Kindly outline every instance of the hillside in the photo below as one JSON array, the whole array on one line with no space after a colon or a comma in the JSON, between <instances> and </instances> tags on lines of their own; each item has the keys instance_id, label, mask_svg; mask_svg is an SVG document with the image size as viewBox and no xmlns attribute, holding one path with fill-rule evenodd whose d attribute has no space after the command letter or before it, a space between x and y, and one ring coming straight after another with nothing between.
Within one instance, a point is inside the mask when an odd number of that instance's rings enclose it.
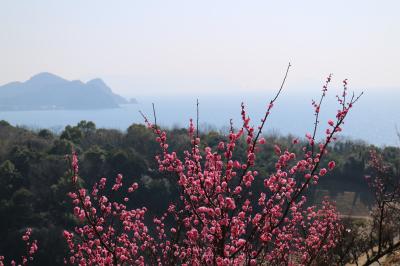
<instances>
[{"instance_id":1,"label":"hillside","mask_svg":"<svg viewBox=\"0 0 400 266\"><path fill-rule=\"evenodd\" d=\"M33 227L40 243L40 249L34 261L35 265L63 265L64 241L61 234L62 228L72 229L76 224L69 214L72 208L65 194L70 190L69 175L65 155L71 152L72 148L78 153L80 162L79 171L86 185L90 188L101 177L109 177L112 181L118 173L122 173L128 182L138 182L140 188L134 194L128 204L129 209L146 206L149 211L146 217L150 219L165 210L170 202L176 201L177 189L174 185L172 177L159 172L154 156L159 153L159 145L154 139L154 134L143 125L133 124L125 131L97 128L93 122L81 121L77 126L67 126L59 135L45 129L38 131L15 127L4 121L0 121L0 218L0 238L4 240L0 246L5 255L16 257L19 251L18 244L20 231L27 226ZM400 166L400 149L396 147L377 148L367 144L349 141L333 143L323 163L333 160L337 163L336 168L318 181L318 186L312 186L308 194L310 202L320 203L324 197L328 196L337 203L338 208L345 216L350 215L360 217L368 214L373 199L365 179L365 175L371 174L368 163L370 149L375 148L382 153L385 159L397 170ZM288 148L297 154L301 154L302 145L294 146L290 136L283 137L266 136L266 143L261 149L258 157L259 173L255 193L264 188L263 177L269 176L274 170L277 156L274 152L274 145L278 144L284 149ZM178 151L179 157L186 148L189 138L185 129L178 128L166 131L170 139L170 149ZM213 131L201 134L202 144L215 148L226 136ZM244 139L238 145L237 149L245 149ZM47 250L53 250L50 255Z\"/></svg>"}]
</instances>

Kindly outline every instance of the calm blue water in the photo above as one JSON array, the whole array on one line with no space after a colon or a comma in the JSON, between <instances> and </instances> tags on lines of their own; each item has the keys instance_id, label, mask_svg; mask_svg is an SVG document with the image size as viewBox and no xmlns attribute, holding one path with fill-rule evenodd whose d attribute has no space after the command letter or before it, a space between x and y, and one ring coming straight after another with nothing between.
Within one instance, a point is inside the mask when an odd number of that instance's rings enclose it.
<instances>
[{"instance_id":1,"label":"calm blue water","mask_svg":"<svg viewBox=\"0 0 400 266\"><path fill-rule=\"evenodd\" d=\"M157 119L159 124L170 127L179 126L187 126L190 117L195 118L196 114L196 98L186 96L178 97L160 96L158 97L138 97L139 104L131 105L126 105L116 109L68 111L64 110L50 111L22 111L0 112L0 119L4 119L14 125L24 126L36 129L41 128L49 128L59 133L65 125L75 124L82 120L89 120L95 122L97 127L112 128L124 130L133 123L142 123L143 120L139 113L140 109L152 119L152 110L151 103L155 102L157 113ZM366 93L350 114L344 128L343 136L355 139L360 139L376 145L400 145L396 133L396 125L400 125L400 108L397 104L397 99L400 99L400 93L396 92L390 93L383 96L376 92ZM240 104L243 100L248 106L248 111L255 124L262 117L266 104L271 97L271 93L264 94L253 94L243 97L236 95L227 96L222 94L199 96L200 106L200 124L203 129L217 128L221 129L229 127L229 119L233 118L236 125L240 125ZM267 132L271 132L283 134L292 134L301 137L312 130L314 119L311 106L312 93L295 93L287 94L283 93L274 108L267 126ZM327 119L334 117L337 107L334 95L330 95L322 109L321 123L324 127L321 132L325 129Z\"/></svg>"}]
</instances>

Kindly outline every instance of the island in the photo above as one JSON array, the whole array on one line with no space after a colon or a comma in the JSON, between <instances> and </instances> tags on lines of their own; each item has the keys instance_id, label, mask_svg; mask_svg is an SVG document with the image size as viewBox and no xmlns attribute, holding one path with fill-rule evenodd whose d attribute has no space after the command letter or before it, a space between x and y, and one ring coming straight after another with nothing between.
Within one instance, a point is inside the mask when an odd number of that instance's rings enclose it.
<instances>
[{"instance_id":1,"label":"island","mask_svg":"<svg viewBox=\"0 0 400 266\"><path fill-rule=\"evenodd\" d=\"M0 110L6 111L19 110L44 110L61 109L73 110L96 109L102 109L117 108L122 104L130 104L137 103L135 99L127 100L121 96L113 92L110 87L105 84L101 79L97 78L89 81L85 83L79 80L67 80L51 73L45 72L36 75L24 82L13 82L0 86Z\"/></svg>"}]
</instances>

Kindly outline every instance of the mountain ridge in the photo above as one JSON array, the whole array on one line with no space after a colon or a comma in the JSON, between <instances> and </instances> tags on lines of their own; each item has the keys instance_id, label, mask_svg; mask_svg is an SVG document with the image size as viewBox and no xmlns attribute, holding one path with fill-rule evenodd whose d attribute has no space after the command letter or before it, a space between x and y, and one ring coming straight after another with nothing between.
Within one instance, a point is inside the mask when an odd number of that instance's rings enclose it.
<instances>
[{"instance_id":1,"label":"mountain ridge","mask_svg":"<svg viewBox=\"0 0 400 266\"><path fill-rule=\"evenodd\" d=\"M92 109L99 109L118 108L120 104L126 104L131 102L121 96L113 92L111 88L100 78L93 79L85 83L79 80L68 80L49 72L42 72L33 76L29 79L23 82L15 81L0 86L0 110L12 111L13 110L50 110L65 109L69 110Z\"/></svg>"}]
</instances>

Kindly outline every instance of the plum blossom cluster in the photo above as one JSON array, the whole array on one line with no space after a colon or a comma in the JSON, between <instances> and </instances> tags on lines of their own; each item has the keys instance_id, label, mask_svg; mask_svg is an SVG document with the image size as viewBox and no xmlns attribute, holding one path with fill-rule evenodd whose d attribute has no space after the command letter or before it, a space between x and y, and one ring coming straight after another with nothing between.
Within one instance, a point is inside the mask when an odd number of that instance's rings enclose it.
<instances>
[{"instance_id":1,"label":"plum blossom cluster","mask_svg":"<svg viewBox=\"0 0 400 266\"><path fill-rule=\"evenodd\" d=\"M306 135L307 141L300 155L277 145L273 148L277 158L274 171L267 176L261 176L257 170L257 155L266 141L261 135L277 98L281 93L290 65L281 86L275 97L267 104L266 111L259 126L252 126L243 103L241 108L242 126L236 131L232 128L225 141L221 141L215 149L202 145L198 130L191 119L188 131L192 147L180 156L174 151L169 151L167 134L145 117L146 124L155 134L162 152L156 157L159 172L165 172L174 177L180 194L178 202L172 202L161 217L154 217L152 224L145 224L146 208L129 210L124 203L130 199L127 195L118 201L114 198L115 192L123 189L123 178L120 174L111 185L111 195L106 196L107 179L103 178L95 184L90 193L78 185L78 162L76 154L72 154L72 180L76 190L69 195L74 205L74 215L83 223L72 232L63 232L71 252L66 262L83 265L148 265L311 265L328 259L325 252L335 247L342 228L338 214L333 204L325 199L320 208L308 205L305 191L336 166L333 161L323 165L323 158L328 152L328 144L335 140L348 113L359 97L347 97L346 80L342 96L338 96L340 107L334 120L328 120L324 138L318 143L316 137L319 113L332 76L327 77L320 101L314 104L316 121L313 133ZM237 148L242 140L246 147L244 156L237 156ZM263 189L256 193L254 189L256 179L262 180ZM125 192L129 194L138 188L138 183L133 183ZM300 145L299 140L294 140L293 144Z\"/></svg>"},{"instance_id":2,"label":"plum blossom cluster","mask_svg":"<svg viewBox=\"0 0 400 266\"><path fill-rule=\"evenodd\" d=\"M111 196L105 197L108 179L102 178L95 184L89 194L86 189L78 187L78 159L75 153L71 157L72 166L72 180L75 190L67 195L71 198L74 207L73 212L76 218L82 222L82 226L75 227L74 233L64 230L64 236L67 242L71 256L65 259L65 263L81 265L114 265L129 264L143 265L145 256L143 255L147 248L153 240L149 235L147 226L144 223L144 216L147 210L144 208L128 210L125 204L129 199L125 196L122 200L118 200L118 194L123 186L123 176L118 174L111 186ZM126 189L125 193L132 193L138 188L138 184L135 182Z\"/></svg>"},{"instance_id":3,"label":"plum blossom cluster","mask_svg":"<svg viewBox=\"0 0 400 266\"><path fill-rule=\"evenodd\" d=\"M28 228L22 237L22 239L26 246L26 254L22 256L21 255L21 260L19 263L15 260L13 258L10 262L10 265L14 266L19 265L27 265L29 261L33 261L33 257L36 252L37 252L38 248L37 240L31 240L32 229ZM4 266L5 257L4 256L0 256L0 266Z\"/></svg>"}]
</instances>

